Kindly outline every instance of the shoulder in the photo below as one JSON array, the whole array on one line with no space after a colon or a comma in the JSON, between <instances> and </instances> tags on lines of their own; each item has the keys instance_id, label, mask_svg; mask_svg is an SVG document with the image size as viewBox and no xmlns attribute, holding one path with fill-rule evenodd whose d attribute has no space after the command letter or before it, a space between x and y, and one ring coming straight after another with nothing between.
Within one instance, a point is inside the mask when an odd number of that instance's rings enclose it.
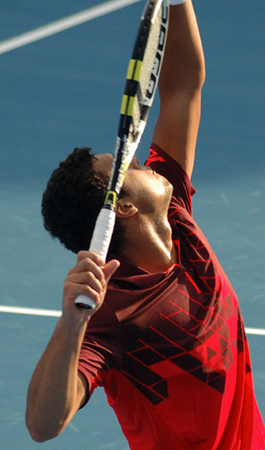
<instances>
[{"instance_id":1,"label":"shoulder","mask_svg":"<svg viewBox=\"0 0 265 450\"><path fill-rule=\"evenodd\" d=\"M152 169L166 178L172 184L173 188L173 197L172 199L189 211L190 215L192 210L191 205L191 198L196 192L194 188L188 175L184 169L177 161L172 158L161 148L156 144L152 143L151 147L149 151L149 156L145 164L152 167Z\"/></svg>"}]
</instances>

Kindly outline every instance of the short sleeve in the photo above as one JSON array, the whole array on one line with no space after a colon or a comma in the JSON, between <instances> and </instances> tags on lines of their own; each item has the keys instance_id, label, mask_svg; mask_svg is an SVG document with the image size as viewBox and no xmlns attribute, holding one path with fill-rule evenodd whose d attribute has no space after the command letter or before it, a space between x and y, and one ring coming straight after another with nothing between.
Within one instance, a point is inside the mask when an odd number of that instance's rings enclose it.
<instances>
[{"instance_id":1,"label":"short sleeve","mask_svg":"<svg viewBox=\"0 0 265 450\"><path fill-rule=\"evenodd\" d=\"M157 145L153 143L151 146L148 159L145 164L149 166L158 173L168 179L168 181L172 184L173 188L173 194L174 200L181 206L187 210L190 215L192 215L192 209L191 198L196 192L192 185L190 180L186 172L179 163L172 158L166 153Z\"/></svg>"}]
</instances>

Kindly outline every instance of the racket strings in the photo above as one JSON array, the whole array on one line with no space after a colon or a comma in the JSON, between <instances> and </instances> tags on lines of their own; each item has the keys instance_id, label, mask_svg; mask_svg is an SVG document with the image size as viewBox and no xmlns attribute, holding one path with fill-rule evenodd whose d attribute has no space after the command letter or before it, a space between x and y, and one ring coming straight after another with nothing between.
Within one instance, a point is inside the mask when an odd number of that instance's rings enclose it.
<instances>
[{"instance_id":1,"label":"racket strings","mask_svg":"<svg viewBox=\"0 0 265 450\"><path fill-rule=\"evenodd\" d=\"M140 120L142 113L142 109L145 103L146 95L150 87L148 83L152 83L151 77L151 73L153 68L159 42L161 26L162 6L160 9L153 23L152 24L147 42L141 69L140 73L139 80L136 91L135 99L133 107L132 120L132 125L133 131L137 131L137 126Z\"/></svg>"}]
</instances>

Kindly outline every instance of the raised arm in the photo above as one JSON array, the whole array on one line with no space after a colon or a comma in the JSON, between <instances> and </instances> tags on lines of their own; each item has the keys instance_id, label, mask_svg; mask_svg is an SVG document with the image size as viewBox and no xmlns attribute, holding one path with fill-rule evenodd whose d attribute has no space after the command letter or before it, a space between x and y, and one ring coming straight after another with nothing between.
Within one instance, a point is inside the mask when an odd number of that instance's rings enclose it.
<instances>
[{"instance_id":1,"label":"raised arm","mask_svg":"<svg viewBox=\"0 0 265 450\"><path fill-rule=\"evenodd\" d=\"M168 36L166 50L161 73L159 85L160 103L160 110L159 115L153 136L153 142L157 143L162 149L181 164L191 178L194 161L197 137L200 119L201 103L201 91L205 77L205 69L204 56L199 32L196 18L191 0L187 0L182 4L176 5L170 7L170 18Z\"/></svg>"}]
</instances>

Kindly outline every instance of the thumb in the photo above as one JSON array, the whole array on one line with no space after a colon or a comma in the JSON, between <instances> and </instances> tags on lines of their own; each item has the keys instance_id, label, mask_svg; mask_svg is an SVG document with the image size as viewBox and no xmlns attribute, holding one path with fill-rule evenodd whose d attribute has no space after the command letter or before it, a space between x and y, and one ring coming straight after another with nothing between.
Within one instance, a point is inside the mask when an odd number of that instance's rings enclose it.
<instances>
[{"instance_id":1,"label":"thumb","mask_svg":"<svg viewBox=\"0 0 265 450\"><path fill-rule=\"evenodd\" d=\"M114 260L110 260L102 269L105 276L106 282L107 284L111 277L120 265L119 261L112 259Z\"/></svg>"}]
</instances>

